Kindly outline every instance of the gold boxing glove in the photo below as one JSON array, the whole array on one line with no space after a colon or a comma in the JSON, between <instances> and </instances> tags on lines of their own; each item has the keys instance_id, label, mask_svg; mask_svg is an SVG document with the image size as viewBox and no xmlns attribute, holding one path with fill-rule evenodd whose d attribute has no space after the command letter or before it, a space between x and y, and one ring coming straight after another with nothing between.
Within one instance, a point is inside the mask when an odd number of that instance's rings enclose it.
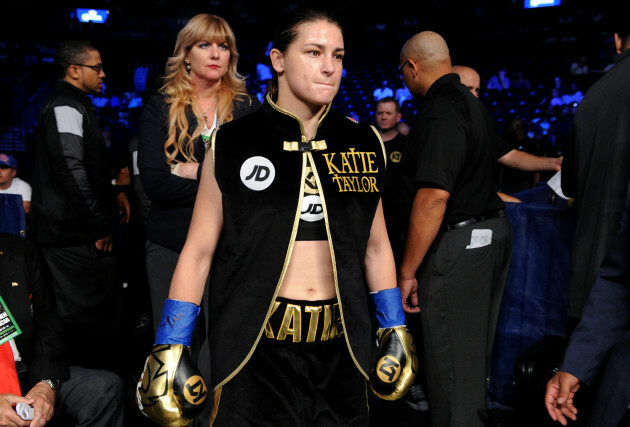
<instances>
[{"instance_id":1,"label":"gold boxing glove","mask_svg":"<svg viewBox=\"0 0 630 427\"><path fill-rule=\"evenodd\" d=\"M160 425L168 427L178 427L188 425L203 409L208 392L206 385L201 375L190 359L189 348L179 344L166 344L154 346L146 361L144 370L136 391L138 405L143 414Z\"/></svg>"},{"instance_id":2,"label":"gold boxing glove","mask_svg":"<svg viewBox=\"0 0 630 427\"><path fill-rule=\"evenodd\" d=\"M378 333L379 343L379 348L377 360L370 373L370 382L373 392L379 397L385 400L396 400L404 396L414 383L418 369L418 359L411 333L405 326L397 326L391 328L379 329Z\"/></svg>"},{"instance_id":3,"label":"gold boxing glove","mask_svg":"<svg viewBox=\"0 0 630 427\"><path fill-rule=\"evenodd\" d=\"M411 333L405 326L405 315L403 310L400 289L396 287L370 293L374 304L375 314L379 326L378 333L379 350L377 360L370 373L370 382L373 392L382 399L389 400L396 400L404 396L413 384L418 370L418 359Z\"/></svg>"},{"instance_id":4,"label":"gold boxing glove","mask_svg":"<svg viewBox=\"0 0 630 427\"><path fill-rule=\"evenodd\" d=\"M168 427L178 427L187 425L203 410L208 392L204 379L190 358L190 342L199 312L199 306L189 302L167 299L164 303L162 317L157 331L155 344L148 357L141 377L136 390L136 399L141 412L156 423Z\"/></svg>"}]
</instances>

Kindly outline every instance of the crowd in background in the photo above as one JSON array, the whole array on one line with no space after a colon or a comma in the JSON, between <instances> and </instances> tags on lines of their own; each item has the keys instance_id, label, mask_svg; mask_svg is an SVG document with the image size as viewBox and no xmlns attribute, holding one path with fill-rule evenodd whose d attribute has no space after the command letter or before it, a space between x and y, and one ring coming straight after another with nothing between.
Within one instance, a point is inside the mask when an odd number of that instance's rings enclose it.
<instances>
[{"instance_id":1,"label":"crowd in background","mask_svg":"<svg viewBox=\"0 0 630 427\"><path fill-rule=\"evenodd\" d=\"M131 63L121 64L116 55L116 47L109 45L103 37L103 29L72 23L66 34L90 38L101 52L107 76L101 93L90 96L103 133L111 166L110 177L126 196L131 205L124 221L114 221L112 240L123 286L123 338L130 363L119 371L130 383L136 380L153 338L154 321L151 311L145 262L146 227L148 198L139 184L137 158L137 136L143 109L149 97L163 85L164 63L171 54L172 40L162 40ZM480 99L493 117L501 134L515 149L544 157L557 157L563 155L573 116L585 93L614 63L615 53L611 49L611 33L592 31L597 35L588 43L588 51L579 52L579 41L562 39L561 35L532 34L532 38L546 41L542 58L502 59L500 53L491 52L477 58L472 51L466 51L467 43L453 43L452 63L474 66L481 75ZM37 113L53 89L55 72L52 60L57 42L42 40L27 40L25 53L16 54L17 41L0 42L0 60L19 64L19 72L9 71L0 78L1 88L10 93L10 102L3 103L0 125L0 152L12 154L6 162L26 184L32 180L35 165L34 130L37 125ZM365 55L349 55L339 91L332 108L365 123L376 124L377 101L384 96L393 96L400 102L402 123L411 126L422 102L410 96L399 74L397 56L401 45L392 44L374 47L389 50L377 60ZM239 4L235 7L239 16L230 20L239 42L241 57L239 71L246 76L247 91L261 99L269 83L268 40L249 40L240 35L240 24L255 20L255 12ZM538 183L551 177L551 171L536 175L506 168L501 175L501 189L509 194L532 188ZM574 29L573 25L588 23L595 25L599 22L596 13L591 18L568 13L553 17L567 29ZM368 28L377 35L395 31L388 14L385 24L374 23ZM563 42L572 45L571 55L558 56L556 50ZM166 20L162 22L165 33L171 33L185 18L176 18L171 29ZM417 30L419 22L405 19L404 30ZM137 413L128 414L130 425L141 425ZM347 34L349 52L358 36ZM494 12L484 9L489 13L477 15L479 19L490 19ZM27 214L26 238L29 239L29 218ZM513 38L521 40L527 36L510 34ZM350 34L352 27L344 29Z\"/></svg>"}]
</instances>

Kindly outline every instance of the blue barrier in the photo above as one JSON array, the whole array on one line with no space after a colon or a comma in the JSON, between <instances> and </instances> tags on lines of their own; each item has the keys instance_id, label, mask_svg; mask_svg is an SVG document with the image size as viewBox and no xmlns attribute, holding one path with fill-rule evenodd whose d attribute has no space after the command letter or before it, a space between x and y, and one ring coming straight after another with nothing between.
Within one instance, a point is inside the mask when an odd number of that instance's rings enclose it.
<instances>
[{"instance_id":1,"label":"blue barrier","mask_svg":"<svg viewBox=\"0 0 630 427\"><path fill-rule=\"evenodd\" d=\"M517 356L545 335L558 335L566 338L568 318L566 313L569 266L573 235L575 228L575 209L567 206L566 200L554 197L553 192L546 184L534 189L515 194L523 203L509 203L506 210L512 226L514 239L512 259L496 330L493 354L489 373L491 380L488 387L489 402L509 407L514 407L514 363Z\"/></svg>"}]
</instances>

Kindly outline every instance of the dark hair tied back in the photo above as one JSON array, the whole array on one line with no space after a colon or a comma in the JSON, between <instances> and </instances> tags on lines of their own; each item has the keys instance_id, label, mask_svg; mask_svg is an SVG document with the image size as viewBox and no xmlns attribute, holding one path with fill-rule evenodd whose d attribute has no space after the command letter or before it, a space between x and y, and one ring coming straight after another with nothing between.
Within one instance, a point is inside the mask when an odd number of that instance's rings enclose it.
<instances>
[{"instance_id":1,"label":"dark hair tied back","mask_svg":"<svg viewBox=\"0 0 630 427\"><path fill-rule=\"evenodd\" d=\"M341 25L330 15L326 11L312 10L310 9L296 12L290 15L286 21L279 27L274 40L273 47L283 53L285 53L290 45L297 39L299 28L305 24L322 21L334 24L342 30ZM277 75L274 71L273 79L269 82L267 89L267 94L270 94L273 100L277 99L278 84Z\"/></svg>"}]
</instances>

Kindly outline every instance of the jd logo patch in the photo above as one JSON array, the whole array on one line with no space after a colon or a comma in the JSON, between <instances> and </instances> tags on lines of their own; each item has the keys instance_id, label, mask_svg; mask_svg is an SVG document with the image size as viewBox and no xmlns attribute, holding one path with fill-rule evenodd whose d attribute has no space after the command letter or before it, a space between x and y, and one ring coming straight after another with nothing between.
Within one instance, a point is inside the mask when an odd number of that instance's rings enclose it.
<instances>
[{"instance_id":1,"label":"jd logo patch","mask_svg":"<svg viewBox=\"0 0 630 427\"><path fill-rule=\"evenodd\" d=\"M320 220L324 217L322 204L321 199L319 195L308 195L303 198L301 213L301 219L308 222L315 222Z\"/></svg>"},{"instance_id":2,"label":"jd logo patch","mask_svg":"<svg viewBox=\"0 0 630 427\"><path fill-rule=\"evenodd\" d=\"M240 171L240 178L244 185L250 189L256 191L262 191L269 187L275 178L275 169L272 163L266 158L259 156L255 156L246 160L242 165Z\"/></svg>"}]
</instances>

